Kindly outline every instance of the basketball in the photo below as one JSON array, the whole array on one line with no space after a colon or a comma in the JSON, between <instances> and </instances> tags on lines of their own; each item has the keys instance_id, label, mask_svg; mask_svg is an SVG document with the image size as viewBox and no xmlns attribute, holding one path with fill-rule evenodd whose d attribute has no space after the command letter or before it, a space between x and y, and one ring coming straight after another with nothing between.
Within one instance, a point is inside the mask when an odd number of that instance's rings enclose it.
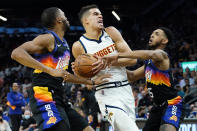
<instances>
[{"instance_id":1,"label":"basketball","mask_svg":"<svg viewBox=\"0 0 197 131\"><path fill-rule=\"evenodd\" d=\"M79 56L75 59L75 73L80 76L82 77L89 78L90 78L96 75L97 74L93 73L92 68L94 68L94 66L92 66L93 63L97 61L97 60L93 55L89 54L83 54Z\"/></svg>"}]
</instances>

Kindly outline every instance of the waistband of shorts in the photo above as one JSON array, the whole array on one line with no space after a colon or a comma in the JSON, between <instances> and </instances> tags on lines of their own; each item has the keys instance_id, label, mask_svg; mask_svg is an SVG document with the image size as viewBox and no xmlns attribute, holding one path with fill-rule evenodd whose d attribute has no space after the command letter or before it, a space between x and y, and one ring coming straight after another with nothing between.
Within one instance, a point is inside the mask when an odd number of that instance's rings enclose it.
<instances>
[{"instance_id":1,"label":"waistband of shorts","mask_svg":"<svg viewBox=\"0 0 197 131\"><path fill-rule=\"evenodd\" d=\"M128 85L129 85L129 84L128 80L123 80L125 81L117 81L105 83L97 86L95 86L95 90L97 91L102 89L113 88L122 87Z\"/></svg>"}]
</instances>

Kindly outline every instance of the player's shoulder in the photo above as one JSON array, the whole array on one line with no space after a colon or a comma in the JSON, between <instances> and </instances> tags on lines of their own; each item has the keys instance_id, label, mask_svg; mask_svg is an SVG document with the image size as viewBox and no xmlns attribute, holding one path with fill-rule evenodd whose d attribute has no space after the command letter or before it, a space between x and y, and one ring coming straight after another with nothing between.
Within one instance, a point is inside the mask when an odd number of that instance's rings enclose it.
<instances>
[{"instance_id":1,"label":"player's shoulder","mask_svg":"<svg viewBox=\"0 0 197 131\"><path fill-rule=\"evenodd\" d=\"M106 33L111 37L114 42L120 41L124 40L123 39L119 30L112 26L108 26L110 27L105 28Z\"/></svg>"},{"instance_id":2,"label":"player's shoulder","mask_svg":"<svg viewBox=\"0 0 197 131\"><path fill-rule=\"evenodd\" d=\"M154 50L152 55L154 60L157 61L161 61L169 59L167 52L163 51L165 50L159 49L155 49L157 50Z\"/></svg>"},{"instance_id":3,"label":"player's shoulder","mask_svg":"<svg viewBox=\"0 0 197 131\"><path fill-rule=\"evenodd\" d=\"M38 35L35 39L43 40L46 41L44 40L49 41L54 41L55 38L54 37L52 34L42 34Z\"/></svg>"},{"instance_id":4,"label":"player's shoulder","mask_svg":"<svg viewBox=\"0 0 197 131\"><path fill-rule=\"evenodd\" d=\"M72 46L72 53L75 58L78 58L76 57L82 54L86 52L85 51L84 48L80 42L81 41L75 41Z\"/></svg>"},{"instance_id":5,"label":"player's shoulder","mask_svg":"<svg viewBox=\"0 0 197 131\"><path fill-rule=\"evenodd\" d=\"M115 37L120 36L120 31L116 28L114 26L111 26L107 27L104 29L107 34L111 37Z\"/></svg>"},{"instance_id":6,"label":"player's shoulder","mask_svg":"<svg viewBox=\"0 0 197 131\"><path fill-rule=\"evenodd\" d=\"M54 43L55 39L53 35L51 34L42 34L38 35L35 39L34 37L34 40L33 40L35 44L43 45L47 46L45 45L50 45Z\"/></svg>"},{"instance_id":7,"label":"player's shoulder","mask_svg":"<svg viewBox=\"0 0 197 131\"><path fill-rule=\"evenodd\" d=\"M75 48L76 47L82 46L81 45L80 41L75 41L72 46L73 47Z\"/></svg>"},{"instance_id":8,"label":"player's shoulder","mask_svg":"<svg viewBox=\"0 0 197 131\"><path fill-rule=\"evenodd\" d=\"M161 49L156 49L158 50L154 50L159 53L160 53L164 56L168 56L168 53Z\"/></svg>"},{"instance_id":9,"label":"player's shoulder","mask_svg":"<svg viewBox=\"0 0 197 131\"><path fill-rule=\"evenodd\" d=\"M78 51L83 50L83 47L80 41L75 41L72 46L72 50L77 50Z\"/></svg>"},{"instance_id":10,"label":"player's shoulder","mask_svg":"<svg viewBox=\"0 0 197 131\"><path fill-rule=\"evenodd\" d=\"M119 31L113 26L109 26L104 29L107 33L113 31Z\"/></svg>"}]
</instances>

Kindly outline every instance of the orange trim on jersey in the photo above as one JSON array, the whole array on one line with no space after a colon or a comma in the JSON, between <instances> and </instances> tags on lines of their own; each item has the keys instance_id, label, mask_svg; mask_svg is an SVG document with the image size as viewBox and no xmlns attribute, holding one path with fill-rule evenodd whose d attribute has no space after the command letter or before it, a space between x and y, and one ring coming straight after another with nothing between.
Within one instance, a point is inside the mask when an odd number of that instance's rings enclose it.
<instances>
[{"instance_id":1,"label":"orange trim on jersey","mask_svg":"<svg viewBox=\"0 0 197 131\"><path fill-rule=\"evenodd\" d=\"M169 81L169 76L168 78L165 74L158 72L154 73L156 74L152 74L151 79L152 80L148 80L146 81L154 84L157 85L162 85L163 84L169 87L171 86L170 79Z\"/></svg>"},{"instance_id":2,"label":"orange trim on jersey","mask_svg":"<svg viewBox=\"0 0 197 131\"><path fill-rule=\"evenodd\" d=\"M182 99L180 96L177 96L176 98L169 100L168 101L168 105L175 105L179 103Z\"/></svg>"},{"instance_id":3,"label":"orange trim on jersey","mask_svg":"<svg viewBox=\"0 0 197 131\"><path fill-rule=\"evenodd\" d=\"M55 64L53 57L52 59L52 56L48 56L47 58L43 58L40 62L47 66L52 68L55 69L57 65L57 61Z\"/></svg>"},{"instance_id":4,"label":"orange trim on jersey","mask_svg":"<svg viewBox=\"0 0 197 131\"><path fill-rule=\"evenodd\" d=\"M48 87L46 87L34 86L33 88L34 92L34 96L38 101L43 102L53 102L52 93L48 91Z\"/></svg>"}]
</instances>

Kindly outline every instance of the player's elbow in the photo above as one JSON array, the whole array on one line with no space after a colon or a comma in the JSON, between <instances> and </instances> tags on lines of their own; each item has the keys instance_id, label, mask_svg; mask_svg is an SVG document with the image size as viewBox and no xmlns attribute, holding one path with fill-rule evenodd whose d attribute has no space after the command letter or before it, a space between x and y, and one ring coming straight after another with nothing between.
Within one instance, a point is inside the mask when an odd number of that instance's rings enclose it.
<instances>
[{"instance_id":1,"label":"player's elbow","mask_svg":"<svg viewBox=\"0 0 197 131\"><path fill-rule=\"evenodd\" d=\"M17 56L17 52L16 49L14 49L11 54L11 58L15 60Z\"/></svg>"},{"instance_id":2,"label":"player's elbow","mask_svg":"<svg viewBox=\"0 0 197 131\"><path fill-rule=\"evenodd\" d=\"M16 60L21 57L23 56L20 55L20 51L19 48L17 48L13 50L11 54L11 58L14 60Z\"/></svg>"},{"instance_id":3,"label":"player's elbow","mask_svg":"<svg viewBox=\"0 0 197 131\"><path fill-rule=\"evenodd\" d=\"M133 83L135 81L134 76L134 72L132 71L127 70L126 73L127 71L127 76L129 83Z\"/></svg>"}]
</instances>

